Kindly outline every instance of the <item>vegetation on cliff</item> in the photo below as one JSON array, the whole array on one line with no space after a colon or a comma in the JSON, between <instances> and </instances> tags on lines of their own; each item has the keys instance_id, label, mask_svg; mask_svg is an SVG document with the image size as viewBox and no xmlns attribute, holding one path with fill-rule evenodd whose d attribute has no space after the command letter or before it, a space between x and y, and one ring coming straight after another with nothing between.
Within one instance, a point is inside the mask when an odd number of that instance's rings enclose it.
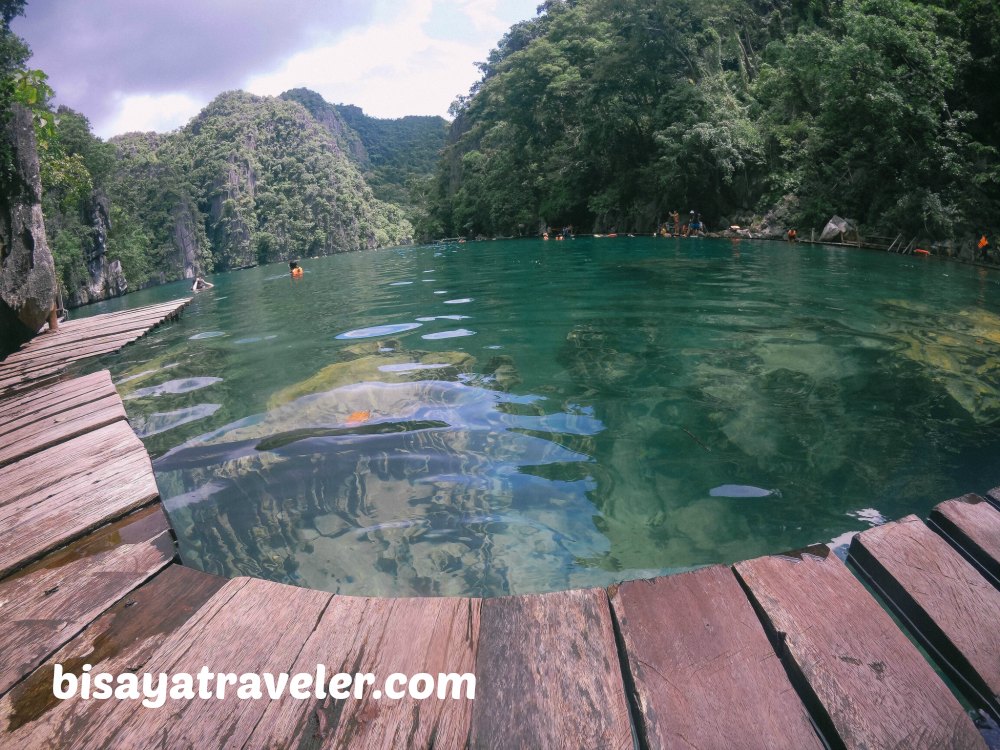
<instances>
[{"instance_id":1,"label":"vegetation on cliff","mask_svg":"<svg viewBox=\"0 0 1000 750\"><path fill-rule=\"evenodd\" d=\"M819 227L834 212L852 217L868 228L943 237L994 212L999 202L996 123L1000 94L988 81L1000 58L1000 6L983 0L809 0L548 0L536 18L514 25L482 66L482 79L455 103L450 142L439 170L426 234L533 234L540 223L573 224L580 229L649 231L673 209L698 209L712 223L745 220L793 195L791 221Z\"/></svg>"}]
</instances>

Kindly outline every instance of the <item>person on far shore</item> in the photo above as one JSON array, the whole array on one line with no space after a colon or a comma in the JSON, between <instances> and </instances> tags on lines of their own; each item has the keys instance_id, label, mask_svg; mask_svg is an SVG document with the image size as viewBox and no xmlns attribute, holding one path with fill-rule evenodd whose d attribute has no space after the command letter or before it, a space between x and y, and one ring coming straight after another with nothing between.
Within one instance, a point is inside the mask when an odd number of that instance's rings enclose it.
<instances>
[{"instance_id":1,"label":"person on far shore","mask_svg":"<svg viewBox=\"0 0 1000 750\"><path fill-rule=\"evenodd\" d=\"M202 277L199 276L195 278L192 288L192 292L197 292L213 288L215 285L207 281Z\"/></svg>"},{"instance_id":2,"label":"person on far shore","mask_svg":"<svg viewBox=\"0 0 1000 750\"><path fill-rule=\"evenodd\" d=\"M680 219L679 212L675 209L670 215L673 222L672 233L674 237L680 236L681 229L680 228Z\"/></svg>"},{"instance_id":3,"label":"person on far shore","mask_svg":"<svg viewBox=\"0 0 1000 750\"><path fill-rule=\"evenodd\" d=\"M979 260L989 260L989 254L990 244L984 232L977 244L979 251Z\"/></svg>"},{"instance_id":4,"label":"person on far shore","mask_svg":"<svg viewBox=\"0 0 1000 750\"><path fill-rule=\"evenodd\" d=\"M787 233L786 236L787 241L793 243L797 242L797 230L794 228L790 228Z\"/></svg>"}]
</instances>

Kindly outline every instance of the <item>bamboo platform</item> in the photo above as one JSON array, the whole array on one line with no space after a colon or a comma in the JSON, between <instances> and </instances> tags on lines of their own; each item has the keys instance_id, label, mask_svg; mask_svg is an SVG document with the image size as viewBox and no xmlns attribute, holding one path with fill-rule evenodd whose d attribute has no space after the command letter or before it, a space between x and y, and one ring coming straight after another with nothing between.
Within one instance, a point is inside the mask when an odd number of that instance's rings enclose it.
<instances>
[{"instance_id":1,"label":"bamboo platform","mask_svg":"<svg viewBox=\"0 0 1000 750\"><path fill-rule=\"evenodd\" d=\"M987 740L936 670L942 670L971 704L1000 720L1000 507L1000 490L948 500L935 508L927 525L913 515L854 537L846 565L825 546L604 588L491 599L347 597L250 578L228 580L183 567L157 494L149 459L128 425L108 373L100 372L0 400L0 748L289 748L804 748L986 748ZM126 700L57 700L51 688L56 663L71 672L147 673L266 672L370 672L378 676L473 672L477 677L476 700L292 700L238 700L231 690L224 700L172 700L157 710Z\"/></svg>"},{"instance_id":2,"label":"bamboo platform","mask_svg":"<svg viewBox=\"0 0 1000 750\"><path fill-rule=\"evenodd\" d=\"M69 321L61 324L56 331L46 331L28 342L0 363L0 399L58 379L72 363L117 352L127 344L138 339L163 322L175 319L191 298L186 298L149 306Z\"/></svg>"}]
</instances>

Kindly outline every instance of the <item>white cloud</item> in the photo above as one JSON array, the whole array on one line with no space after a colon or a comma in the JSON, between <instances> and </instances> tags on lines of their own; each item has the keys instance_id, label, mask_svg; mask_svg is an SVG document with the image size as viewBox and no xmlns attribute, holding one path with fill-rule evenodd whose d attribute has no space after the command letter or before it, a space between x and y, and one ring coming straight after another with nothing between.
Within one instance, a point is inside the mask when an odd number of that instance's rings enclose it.
<instances>
[{"instance_id":1,"label":"white cloud","mask_svg":"<svg viewBox=\"0 0 1000 750\"><path fill-rule=\"evenodd\" d=\"M330 101L357 104L369 114L381 117L398 117L408 114L444 114L454 97L465 92L478 76L473 62L484 54L482 45L463 41L432 39L426 31L435 5L431 0L418 0L404 5L386 4L379 10L388 11L394 5L399 13L378 12L374 23L364 29L351 32L335 41L294 55L275 71L247 80L246 89L259 94L276 95L290 88L305 86L318 92ZM473 24L469 22L469 32L478 37Z\"/></svg>"},{"instance_id":2,"label":"white cloud","mask_svg":"<svg viewBox=\"0 0 1000 750\"><path fill-rule=\"evenodd\" d=\"M465 94L480 75L475 63L484 59L513 22L533 16L538 0L378 0L371 20L366 26L343 29L311 29L311 46L288 57L271 71L246 78L241 87L259 95L276 95L291 88L306 87L316 91L330 102L355 104L375 117L399 117L410 114L446 115L449 104L459 95ZM112 115L95 123L95 131L103 137L131 130L169 130L183 125L207 103L206 97L180 91L168 94L128 93L118 94Z\"/></svg>"},{"instance_id":3,"label":"white cloud","mask_svg":"<svg viewBox=\"0 0 1000 750\"><path fill-rule=\"evenodd\" d=\"M126 95L119 93L115 95L115 108L112 116L97 124L96 133L102 137L134 131L153 131L164 132L184 124L197 113L207 103L182 92L157 95L147 94Z\"/></svg>"}]
</instances>

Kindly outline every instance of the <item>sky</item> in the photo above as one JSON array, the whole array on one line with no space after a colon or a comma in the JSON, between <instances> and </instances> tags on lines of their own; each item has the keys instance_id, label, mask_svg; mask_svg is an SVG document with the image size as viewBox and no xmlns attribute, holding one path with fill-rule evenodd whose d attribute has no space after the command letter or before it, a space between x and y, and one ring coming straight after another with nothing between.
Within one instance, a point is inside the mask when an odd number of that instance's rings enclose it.
<instances>
[{"instance_id":1,"label":"sky","mask_svg":"<svg viewBox=\"0 0 1000 750\"><path fill-rule=\"evenodd\" d=\"M163 0L29 0L24 15L10 24L34 52L29 66L46 71L57 101L88 116L97 135L103 138L129 131L165 131L181 127L219 92L239 88L261 95L275 95L300 85L317 91L329 102L359 105L370 116L392 118L410 114L446 116L449 104L480 78L475 63L484 60L511 24L535 16L538 0Z\"/></svg>"}]
</instances>

